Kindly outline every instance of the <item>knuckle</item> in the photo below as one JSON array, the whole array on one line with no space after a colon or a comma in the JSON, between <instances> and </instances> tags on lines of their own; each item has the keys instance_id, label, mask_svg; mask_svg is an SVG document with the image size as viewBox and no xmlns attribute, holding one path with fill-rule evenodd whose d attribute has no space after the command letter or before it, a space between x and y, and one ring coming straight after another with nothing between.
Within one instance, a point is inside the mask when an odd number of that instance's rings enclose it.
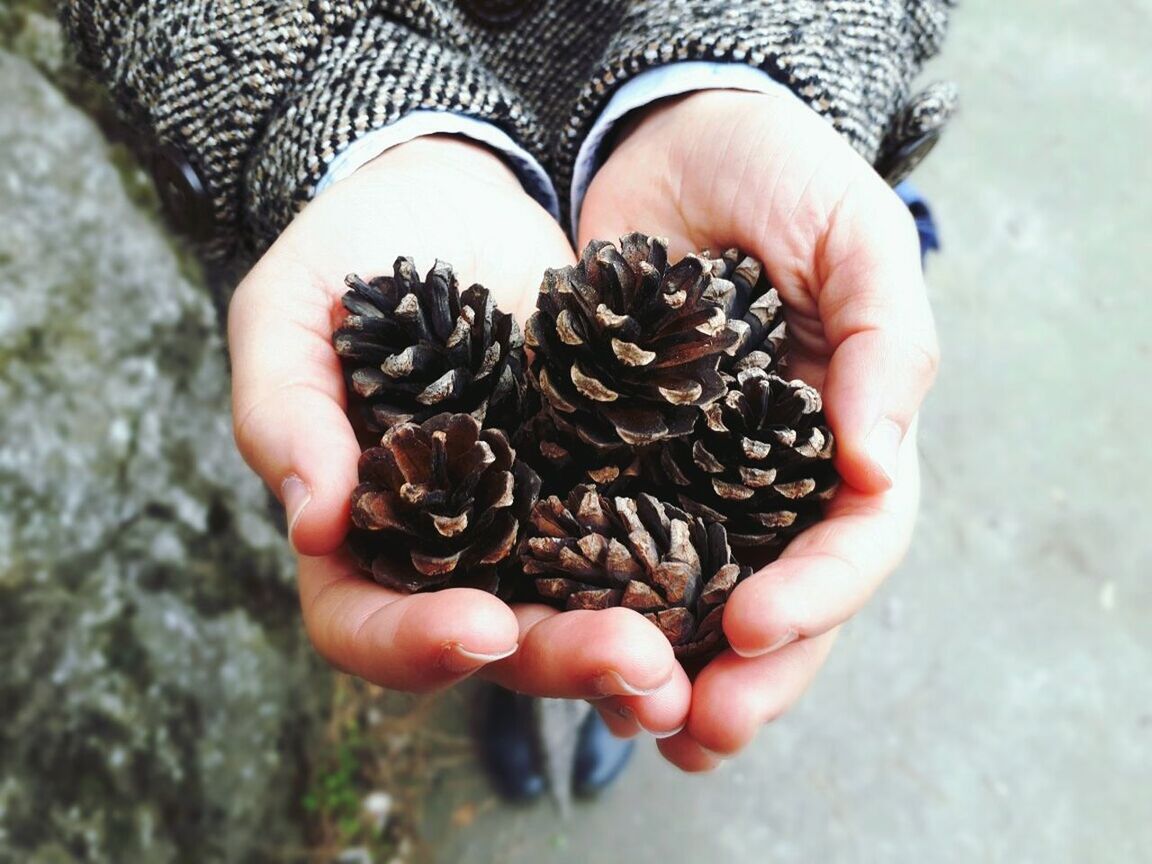
<instances>
[{"instance_id":1,"label":"knuckle","mask_svg":"<svg viewBox=\"0 0 1152 864\"><path fill-rule=\"evenodd\" d=\"M904 355L914 373L918 378L931 383L936 377L939 371L940 359L939 345L934 333L930 332L917 339L912 340L905 346Z\"/></svg>"},{"instance_id":2,"label":"knuckle","mask_svg":"<svg viewBox=\"0 0 1152 864\"><path fill-rule=\"evenodd\" d=\"M786 714L790 706L780 701L774 701L766 705L761 715L761 725L767 725L774 723Z\"/></svg>"}]
</instances>

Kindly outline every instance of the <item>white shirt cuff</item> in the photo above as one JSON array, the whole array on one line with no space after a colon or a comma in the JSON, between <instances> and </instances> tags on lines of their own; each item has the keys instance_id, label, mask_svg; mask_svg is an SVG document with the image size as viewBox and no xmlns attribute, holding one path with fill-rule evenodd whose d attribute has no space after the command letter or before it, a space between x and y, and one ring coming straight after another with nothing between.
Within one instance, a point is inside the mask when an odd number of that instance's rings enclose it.
<instances>
[{"instance_id":1,"label":"white shirt cuff","mask_svg":"<svg viewBox=\"0 0 1152 864\"><path fill-rule=\"evenodd\" d=\"M491 123L466 115L443 111L419 110L405 115L391 124L371 131L351 143L337 154L329 164L326 172L317 185L316 195L350 175L367 163L391 148L423 136L437 134L455 134L488 146L503 156L520 180L526 192L542 205L555 219L560 220L559 201L554 185L541 164L505 132Z\"/></svg>"},{"instance_id":2,"label":"white shirt cuff","mask_svg":"<svg viewBox=\"0 0 1152 864\"><path fill-rule=\"evenodd\" d=\"M580 211L584 197L595 173L604 161L603 147L607 137L617 123L628 114L661 99L696 91L712 89L730 89L767 93L782 90L791 94L790 89L759 68L737 64L686 60L646 71L629 80L616 91L582 143L576 157L571 192L571 233L576 238Z\"/></svg>"}]
</instances>

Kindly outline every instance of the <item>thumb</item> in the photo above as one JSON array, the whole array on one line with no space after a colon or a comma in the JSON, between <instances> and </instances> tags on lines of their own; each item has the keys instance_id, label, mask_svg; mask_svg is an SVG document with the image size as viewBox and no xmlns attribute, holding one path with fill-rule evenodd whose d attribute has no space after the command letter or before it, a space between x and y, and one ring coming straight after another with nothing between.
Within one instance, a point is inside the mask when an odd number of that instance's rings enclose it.
<instances>
[{"instance_id":1,"label":"thumb","mask_svg":"<svg viewBox=\"0 0 1152 864\"><path fill-rule=\"evenodd\" d=\"M874 199L864 206L844 206L829 231L823 264L825 274L818 299L820 315L832 351L824 388L826 410L838 445L837 465L846 482L863 492L881 492L893 485L899 448L936 374L939 356L935 329L924 286L917 239L911 219L894 194L883 190L889 199Z\"/></svg>"},{"instance_id":2,"label":"thumb","mask_svg":"<svg viewBox=\"0 0 1152 864\"><path fill-rule=\"evenodd\" d=\"M358 443L345 411L345 390L338 358L330 342L335 303L323 289L274 277L275 265L260 263L235 292L229 312L229 342L233 371L232 394L235 438L242 456L286 506L290 541L301 555L329 554L339 547L347 530L349 501L357 480Z\"/></svg>"}]
</instances>

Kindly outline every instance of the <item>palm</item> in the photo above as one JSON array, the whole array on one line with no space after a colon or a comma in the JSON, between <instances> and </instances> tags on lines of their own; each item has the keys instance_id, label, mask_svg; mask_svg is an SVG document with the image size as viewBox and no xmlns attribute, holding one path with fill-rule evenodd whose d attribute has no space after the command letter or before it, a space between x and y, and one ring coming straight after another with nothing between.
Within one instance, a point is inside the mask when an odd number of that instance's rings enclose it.
<instances>
[{"instance_id":1,"label":"palm","mask_svg":"<svg viewBox=\"0 0 1152 864\"><path fill-rule=\"evenodd\" d=\"M668 237L674 256L707 249L716 253L734 245L760 255L786 307L791 339L791 372L815 385L822 385L831 351L819 309L821 285L838 280L828 254L817 254L829 239L847 248L866 239L831 235L838 209L845 201L856 170L866 167L811 111L791 97L709 92L657 108L621 142L589 188L580 216L579 247L594 237L616 237L633 229ZM757 113L743 107L750 99L764 103ZM876 196L879 182L855 197ZM789 134L772 134L773 127L787 124Z\"/></svg>"}]
</instances>

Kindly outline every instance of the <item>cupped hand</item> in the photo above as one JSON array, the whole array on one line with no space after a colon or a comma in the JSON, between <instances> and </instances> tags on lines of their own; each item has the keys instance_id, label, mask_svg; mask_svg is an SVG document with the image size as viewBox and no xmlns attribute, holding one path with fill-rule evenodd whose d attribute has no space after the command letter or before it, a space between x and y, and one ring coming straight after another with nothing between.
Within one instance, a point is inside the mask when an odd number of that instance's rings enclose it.
<instances>
[{"instance_id":1,"label":"cupped hand","mask_svg":"<svg viewBox=\"0 0 1152 864\"><path fill-rule=\"evenodd\" d=\"M938 355L934 325L925 295L916 231L907 210L874 170L814 111L790 95L713 90L660 103L633 121L591 183L579 219L579 245L593 238L614 238L634 230L668 237L674 257L707 248L718 254L733 245L761 259L784 304L790 336L789 377L799 377L821 389L837 447L836 463L845 483L829 506L825 520L794 539L780 557L737 587L725 608L724 629L732 647L700 671L683 703L666 709L670 717L679 711L684 730L659 742L664 756L685 770L708 770L749 743L758 728L792 706L823 664L839 626L861 608L881 581L897 566L909 544L920 494L914 418L935 374ZM606 719L620 735L635 732L638 724L611 711L622 699L601 706Z\"/></svg>"},{"instance_id":2,"label":"cupped hand","mask_svg":"<svg viewBox=\"0 0 1152 864\"><path fill-rule=\"evenodd\" d=\"M423 273L439 258L453 264L463 285L479 282L491 288L498 306L523 318L533 305L543 271L575 260L569 244L554 220L524 192L513 173L489 151L457 139L430 136L393 148L313 200L289 226L235 291L229 313L235 435L242 455L286 504L291 542L299 556L299 590L306 628L317 650L336 667L390 688L412 691L436 690L478 671L515 689L539 695L593 698L625 694L644 703L648 693L688 690L688 683L661 634L635 613L559 615L543 606L508 607L489 593L463 588L405 597L365 578L341 549L348 525L350 495L357 482L359 446L346 414L345 385L330 338L342 318L343 276L390 274L395 257L409 255ZM662 698L652 700L652 723L663 723Z\"/></svg>"}]
</instances>

